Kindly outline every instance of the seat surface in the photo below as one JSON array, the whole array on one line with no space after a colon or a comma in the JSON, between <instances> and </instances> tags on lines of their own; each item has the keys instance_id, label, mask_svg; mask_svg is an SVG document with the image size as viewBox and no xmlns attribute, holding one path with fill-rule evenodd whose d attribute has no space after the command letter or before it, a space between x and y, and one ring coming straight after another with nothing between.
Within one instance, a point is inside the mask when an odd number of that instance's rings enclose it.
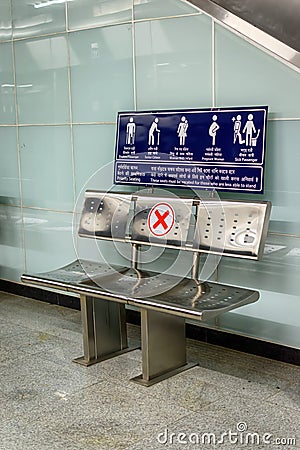
<instances>
[{"instance_id":1,"label":"seat surface","mask_svg":"<svg viewBox=\"0 0 300 450\"><path fill-rule=\"evenodd\" d=\"M46 286L119 302L190 318L201 320L208 320L230 310L256 301L259 297L259 293L253 290L216 283L209 281L200 281L168 274L162 274L151 271L144 271L118 266L110 266L86 260L78 260L62 268L46 273L35 275L26 274L22 276L22 281L26 283Z\"/></svg>"}]
</instances>

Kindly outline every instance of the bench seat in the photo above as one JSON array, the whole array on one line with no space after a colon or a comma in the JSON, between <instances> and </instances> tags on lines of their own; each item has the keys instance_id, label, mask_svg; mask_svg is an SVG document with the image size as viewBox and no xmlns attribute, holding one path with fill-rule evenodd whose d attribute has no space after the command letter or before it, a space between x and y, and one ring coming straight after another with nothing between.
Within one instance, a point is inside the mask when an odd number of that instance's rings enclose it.
<instances>
[{"instance_id":1,"label":"bench seat","mask_svg":"<svg viewBox=\"0 0 300 450\"><path fill-rule=\"evenodd\" d=\"M74 361L83 365L88 366L131 350L128 346L126 328L126 305L139 308L141 312L142 358L142 374L132 380L147 387L192 366L186 359L185 319L204 321L212 319L226 312L259 300L259 291L223 284L199 277L200 257L202 253L213 256L215 268L222 256L256 260L262 257L271 206L269 202L190 198L161 197L150 193L136 194L113 192L87 191L78 229L79 238L110 241L115 244L129 245L131 252L129 267L119 266L79 259L66 266L50 272L41 274L24 274L21 280L26 283L80 294L83 335L84 355ZM186 268L182 277L171 273L173 269L167 269L162 273L145 269L144 252L145 247L174 249L192 254L192 265Z\"/></svg>"},{"instance_id":2,"label":"bench seat","mask_svg":"<svg viewBox=\"0 0 300 450\"><path fill-rule=\"evenodd\" d=\"M47 273L39 274L27 274L22 276L22 282L27 283L46 286L52 288L64 290L135 306L182 316L186 318L201 320L209 320L223 313L256 301L259 296L258 291L207 281L203 282L189 278L183 278L151 271L146 271L118 266L110 266L89 261L76 260L69 265ZM156 289L161 287L164 292L154 295ZM84 269L89 266L89 279Z\"/></svg>"}]
</instances>

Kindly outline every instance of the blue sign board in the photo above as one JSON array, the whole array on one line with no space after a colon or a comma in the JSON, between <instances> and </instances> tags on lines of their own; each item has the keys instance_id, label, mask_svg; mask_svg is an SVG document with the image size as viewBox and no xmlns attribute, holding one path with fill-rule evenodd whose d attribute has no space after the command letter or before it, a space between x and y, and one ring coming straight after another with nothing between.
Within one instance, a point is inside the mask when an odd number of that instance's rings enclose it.
<instances>
[{"instance_id":1,"label":"blue sign board","mask_svg":"<svg viewBox=\"0 0 300 450\"><path fill-rule=\"evenodd\" d=\"M263 181L266 133L266 124L268 107L251 107L247 108L221 108L193 110L144 112L123 112L118 114L114 180L115 184L139 184L199 188L213 188L219 190L259 193L263 193Z\"/></svg>"}]
</instances>

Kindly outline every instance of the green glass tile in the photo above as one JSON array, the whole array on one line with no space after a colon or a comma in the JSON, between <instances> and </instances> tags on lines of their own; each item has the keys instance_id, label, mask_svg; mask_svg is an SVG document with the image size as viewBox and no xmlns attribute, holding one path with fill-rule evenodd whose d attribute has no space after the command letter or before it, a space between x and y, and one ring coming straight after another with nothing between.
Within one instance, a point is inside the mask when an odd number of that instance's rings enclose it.
<instances>
[{"instance_id":1,"label":"green glass tile","mask_svg":"<svg viewBox=\"0 0 300 450\"><path fill-rule=\"evenodd\" d=\"M132 20L132 0L75 0L68 3L68 14L69 28L70 30L115 24Z\"/></svg>"},{"instance_id":2,"label":"green glass tile","mask_svg":"<svg viewBox=\"0 0 300 450\"><path fill-rule=\"evenodd\" d=\"M17 95L19 119L19 123L24 124L47 124L70 123L68 76L68 55L66 37L64 36L51 37L29 40L19 41L15 43L15 57L17 88Z\"/></svg>"},{"instance_id":3,"label":"green glass tile","mask_svg":"<svg viewBox=\"0 0 300 450\"><path fill-rule=\"evenodd\" d=\"M0 124L15 124L16 122L15 104L14 87L13 65L12 60L12 43L0 43Z\"/></svg>"},{"instance_id":4,"label":"green glass tile","mask_svg":"<svg viewBox=\"0 0 300 450\"><path fill-rule=\"evenodd\" d=\"M12 0L13 38L23 38L48 34L64 31L66 30L65 3L63 2L54 2L49 4L49 1L37 0Z\"/></svg>"},{"instance_id":5,"label":"green glass tile","mask_svg":"<svg viewBox=\"0 0 300 450\"><path fill-rule=\"evenodd\" d=\"M26 254L27 272L38 273L55 269L74 261L76 258L73 241L72 214L54 212L43 210L44 211L24 208L24 222L25 236Z\"/></svg>"},{"instance_id":6,"label":"green glass tile","mask_svg":"<svg viewBox=\"0 0 300 450\"><path fill-rule=\"evenodd\" d=\"M18 160L17 137L16 127L0 127L0 157L1 161L0 168L0 203L5 204L20 205L20 197L19 174Z\"/></svg>"},{"instance_id":7,"label":"green glass tile","mask_svg":"<svg viewBox=\"0 0 300 450\"><path fill-rule=\"evenodd\" d=\"M270 108L270 118L300 118L300 91L299 87L300 79L300 74L279 61L274 57L257 48L256 46L248 42L220 26L216 25L215 50L216 88L216 104L219 106L239 106L268 105Z\"/></svg>"},{"instance_id":8,"label":"green glass tile","mask_svg":"<svg viewBox=\"0 0 300 450\"><path fill-rule=\"evenodd\" d=\"M76 192L77 197L82 189L109 189L113 181L113 174L112 170L113 166L114 155L115 125L74 125L73 128L75 169Z\"/></svg>"},{"instance_id":9,"label":"green glass tile","mask_svg":"<svg viewBox=\"0 0 300 450\"><path fill-rule=\"evenodd\" d=\"M136 67L137 101L138 109L191 108L212 106L212 67L211 44L211 20L206 16L200 15L198 16L142 22L135 24L136 50Z\"/></svg>"},{"instance_id":10,"label":"green glass tile","mask_svg":"<svg viewBox=\"0 0 300 450\"><path fill-rule=\"evenodd\" d=\"M73 122L89 122L116 121L117 111L125 109L129 110L133 108L133 81L131 25L116 25L118 26L106 27L92 30L75 32L70 34L71 83Z\"/></svg>"},{"instance_id":11,"label":"green glass tile","mask_svg":"<svg viewBox=\"0 0 300 450\"><path fill-rule=\"evenodd\" d=\"M12 29L11 8L11 2L8 0L2 0L0 3L0 42L6 40L11 39L12 33Z\"/></svg>"},{"instance_id":12,"label":"green glass tile","mask_svg":"<svg viewBox=\"0 0 300 450\"><path fill-rule=\"evenodd\" d=\"M140 19L155 18L173 16L185 14L190 14L198 12L197 8L190 4L184 1L180 0L166 0L162 1L158 0L134 0L134 19Z\"/></svg>"},{"instance_id":13,"label":"green glass tile","mask_svg":"<svg viewBox=\"0 0 300 450\"><path fill-rule=\"evenodd\" d=\"M70 126L49 126L47 127L37 126L35 127L20 127L19 132L21 164L22 188L23 202L24 206L31 206L51 209L72 211L74 206L73 191L73 180Z\"/></svg>"},{"instance_id":14,"label":"green glass tile","mask_svg":"<svg viewBox=\"0 0 300 450\"><path fill-rule=\"evenodd\" d=\"M20 208L12 207L8 205L0 205L0 278L20 282L20 277L24 269L24 258L22 236L22 229L21 212Z\"/></svg>"}]
</instances>

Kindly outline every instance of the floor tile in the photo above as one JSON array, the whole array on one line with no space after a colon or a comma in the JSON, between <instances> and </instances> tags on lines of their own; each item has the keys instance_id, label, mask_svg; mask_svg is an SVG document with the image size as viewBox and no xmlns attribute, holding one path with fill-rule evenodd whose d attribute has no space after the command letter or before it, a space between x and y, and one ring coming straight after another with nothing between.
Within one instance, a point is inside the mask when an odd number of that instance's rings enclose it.
<instances>
[{"instance_id":1,"label":"floor tile","mask_svg":"<svg viewBox=\"0 0 300 450\"><path fill-rule=\"evenodd\" d=\"M117 381L111 380L100 383L68 396L57 412L53 411L47 425L50 429L62 434L68 433L69 437L79 443L89 446L88 448L125 448L132 441L137 441L146 434L157 428L162 423L167 424L174 420L187 416L188 411L171 401L166 403L151 394L151 390L125 380L121 383ZM91 446L94 442L95 447Z\"/></svg>"},{"instance_id":2,"label":"floor tile","mask_svg":"<svg viewBox=\"0 0 300 450\"><path fill-rule=\"evenodd\" d=\"M2 318L16 324L21 325L36 331L55 335L55 336L80 342L82 341L82 336L80 312L34 300L25 299L21 297L7 296L0 303L0 314Z\"/></svg>"},{"instance_id":3,"label":"floor tile","mask_svg":"<svg viewBox=\"0 0 300 450\"><path fill-rule=\"evenodd\" d=\"M187 340L189 358L199 362L198 366L148 388L131 382L130 378L141 374L142 354L139 349L88 367L73 363L71 359L83 355L80 312L16 296L0 294L0 450L94 450L117 449L138 450L167 448L176 449L189 448L239 450L244 448L259 449L300 449L300 367L290 365L200 342ZM130 344L141 345L140 327L128 325L128 336ZM275 442L275 438L296 439L296 443L281 445ZM238 434L239 444L229 442L229 430ZM262 440L265 433L270 433L270 444L264 444ZM236 430L238 425L247 428L244 432ZM245 443L247 433L254 442ZM217 441L226 432L223 444ZM215 435L216 443L207 443ZM203 443L195 444L195 439L203 439ZM193 439L193 442L179 442L183 440Z\"/></svg>"},{"instance_id":4,"label":"floor tile","mask_svg":"<svg viewBox=\"0 0 300 450\"><path fill-rule=\"evenodd\" d=\"M37 425L34 420L28 420L28 417L24 418L17 417L19 419L12 420L8 423L0 425L1 441L1 449L10 450L76 450L83 449L81 446L74 442L68 440L67 436L64 438L51 430L51 432L45 427Z\"/></svg>"},{"instance_id":5,"label":"floor tile","mask_svg":"<svg viewBox=\"0 0 300 450\"><path fill-rule=\"evenodd\" d=\"M299 414L300 408L300 379L298 379L298 382L294 385L288 385L283 389L279 392L267 400L270 402L274 404L278 407L282 407L283 406L291 408L297 410L294 414Z\"/></svg>"},{"instance_id":6,"label":"floor tile","mask_svg":"<svg viewBox=\"0 0 300 450\"><path fill-rule=\"evenodd\" d=\"M17 360L13 360L10 364L0 365L0 373L1 379L6 381L0 384L0 392L8 396L13 395L17 391L19 396L23 391L25 396L28 391L31 397L36 397L40 396L44 398L52 398L56 396L64 396L67 394L94 384L99 381L85 370L79 370L68 366L64 366L40 358L36 355L25 355Z\"/></svg>"},{"instance_id":7,"label":"floor tile","mask_svg":"<svg viewBox=\"0 0 300 450\"><path fill-rule=\"evenodd\" d=\"M10 350L12 351L16 349L22 349L22 351L31 355L36 354L42 352L46 352L52 349L58 351L62 348L67 350L71 341L64 339L62 339L54 335L41 331L34 331L29 329L12 337L8 336L1 339L0 344L0 349ZM80 353L80 346L78 351Z\"/></svg>"},{"instance_id":8,"label":"floor tile","mask_svg":"<svg viewBox=\"0 0 300 450\"><path fill-rule=\"evenodd\" d=\"M246 380L250 383L255 383L280 389L289 383L291 374L296 378L300 376L300 368L269 359L232 350L196 341L188 340L188 355L190 359L198 361L200 367L227 375ZM285 370L289 370L286 374Z\"/></svg>"},{"instance_id":9,"label":"floor tile","mask_svg":"<svg viewBox=\"0 0 300 450\"><path fill-rule=\"evenodd\" d=\"M206 407L202 411L175 421L166 427L162 426L159 431L140 442L127 448L128 450L163 448L181 449L186 448L197 448L196 442L200 449L220 449L224 446L226 450L246 448L259 449L265 448L276 449L287 448L291 449L297 446L276 445L275 439L295 439L299 443L300 417L295 418L294 411L286 408L279 409L274 405L263 405L259 398L251 400L240 397L226 397Z\"/></svg>"},{"instance_id":10,"label":"floor tile","mask_svg":"<svg viewBox=\"0 0 300 450\"><path fill-rule=\"evenodd\" d=\"M167 401L170 399L186 409L193 411L201 411L203 407L226 397L229 393L233 396L242 396L251 398L259 396L261 399L270 397L278 392L276 386L254 382L250 382L241 378L231 376L210 370L204 369L198 366L166 380L152 387L151 392L157 394L161 400Z\"/></svg>"},{"instance_id":11,"label":"floor tile","mask_svg":"<svg viewBox=\"0 0 300 450\"><path fill-rule=\"evenodd\" d=\"M1 320L0 321L0 343L3 338L9 338L14 340L15 336L17 336L23 333L25 333L29 331L29 329L20 325L17 325L13 323L10 323L7 327L7 321Z\"/></svg>"}]
</instances>

